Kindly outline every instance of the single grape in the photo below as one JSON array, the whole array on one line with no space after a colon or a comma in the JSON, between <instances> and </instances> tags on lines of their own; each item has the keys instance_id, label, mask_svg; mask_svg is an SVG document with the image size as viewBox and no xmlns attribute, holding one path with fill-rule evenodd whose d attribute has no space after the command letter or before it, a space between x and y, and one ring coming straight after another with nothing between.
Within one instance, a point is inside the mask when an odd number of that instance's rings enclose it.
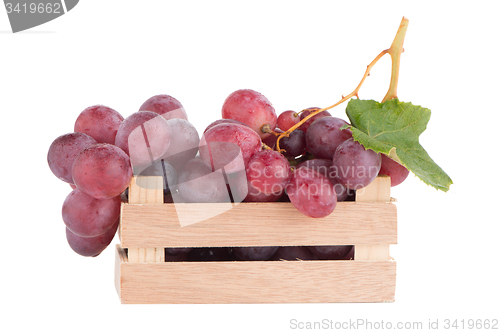
<instances>
[{"instance_id":1,"label":"single grape","mask_svg":"<svg viewBox=\"0 0 500 333\"><path fill-rule=\"evenodd\" d=\"M191 123L184 119L171 119L167 121L170 131L170 143L169 147L162 157L167 162L177 169L181 169L186 163L197 155L200 139L197 130Z\"/></svg>"},{"instance_id":2,"label":"single grape","mask_svg":"<svg viewBox=\"0 0 500 333\"><path fill-rule=\"evenodd\" d=\"M196 157L185 165L184 169L179 175L177 188L182 198L189 202L198 203L207 202L230 202L229 194L227 188L225 178L221 169L214 171L214 172L201 161L200 157Z\"/></svg>"},{"instance_id":3,"label":"single grape","mask_svg":"<svg viewBox=\"0 0 500 333\"><path fill-rule=\"evenodd\" d=\"M118 196L107 199L96 199L84 193L76 187L66 198L62 207L62 217L64 222L71 232L81 237L95 237L103 234L111 228L116 222L120 215L121 198Z\"/></svg>"},{"instance_id":4,"label":"single grape","mask_svg":"<svg viewBox=\"0 0 500 333\"><path fill-rule=\"evenodd\" d=\"M295 170L289 183L286 189L289 198L293 205L302 213L307 216L317 218L325 217L331 214L335 208L337 203L337 199L335 191L331 182L322 174L310 168L303 167Z\"/></svg>"},{"instance_id":5,"label":"single grape","mask_svg":"<svg viewBox=\"0 0 500 333\"><path fill-rule=\"evenodd\" d=\"M168 255L170 254L165 253L165 262L184 262L189 260L189 252L187 253L181 253L177 255Z\"/></svg>"},{"instance_id":6,"label":"single grape","mask_svg":"<svg viewBox=\"0 0 500 333\"><path fill-rule=\"evenodd\" d=\"M285 193L287 192L283 193L277 201L278 202L291 202L287 194Z\"/></svg>"},{"instance_id":7,"label":"single grape","mask_svg":"<svg viewBox=\"0 0 500 333\"><path fill-rule=\"evenodd\" d=\"M119 218L112 227L102 235L94 237L81 237L72 233L66 226L66 235L67 241L71 248L78 254L89 257L96 257L110 244L114 237L118 228L119 224Z\"/></svg>"},{"instance_id":8,"label":"single grape","mask_svg":"<svg viewBox=\"0 0 500 333\"><path fill-rule=\"evenodd\" d=\"M285 246L283 247L279 247L275 254L269 259L271 260L313 260L318 258L310 252L307 246Z\"/></svg>"},{"instance_id":9,"label":"single grape","mask_svg":"<svg viewBox=\"0 0 500 333\"><path fill-rule=\"evenodd\" d=\"M350 129L340 130L341 126L349 124L340 118L332 117L324 117L314 121L309 127L310 131L308 129L306 136L307 150L317 158L326 159L332 159L337 147L346 140L352 137L352 133Z\"/></svg>"},{"instance_id":10,"label":"single grape","mask_svg":"<svg viewBox=\"0 0 500 333\"><path fill-rule=\"evenodd\" d=\"M275 202L279 200L283 195L284 191L268 194L266 194L259 190L253 187L250 182L247 182L248 188L248 193L244 200L246 202Z\"/></svg>"},{"instance_id":11,"label":"single grape","mask_svg":"<svg viewBox=\"0 0 500 333\"><path fill-rule=\"evenodd\" d=\"M151 111L163 116L167 120L177 118L188 120L187 114L181 103L173 97L165 94L157 95L150 98L143 103L139 109L139 111Z\"/></svg>"},{"instance_id":12,"label":"single grape","mask_svg":"<svg viewBox=\"0 0 500 333\"><path fill-rule=\"evenodd\" d=\"M179 256L184 254L188 254L192 249L193 248L184 248L180 247L182 248L165 248L165 255L170 256Z\"/></svg>"},{"instance_id":13,"label":"single grape","mask_svg":"<svg viewBox=\"0 0 500 333\"><path fill-rule=\"evenodd\" d=\"M280 140L279 145L280 143L280 149L286 150L283 153L286 157L293 158L300 156L306 153L307 148L306 143L306 135L303 131L299 129L295 129L294 131L290 133L288 137L284 137Z\"/></svg>"},{"instance_id":14,"label":"single grape","mask_svg":"<svg viewBox=\"0 0 500 333\"><path fill-rule=\"evenodd\" d=\"M354 260L354 256L355 248L356 247L352 246L350 251L349 252L345 257L341 258L341 260Z\"/></svg>"},{"instance_id":15,"label":"single grape","mask_svg":"<svg viewBox=\"0 0 500 333\"><path fill-rule=\"evenodd\" d=\"M344 259L354 247L350 245L343 246L309 246L309 250L320 259L335 260Z\"/></svg>"},{"instance_id":16,"label":"single grape","mask_svg":"<svg viewBox=\"0 0 500 333\"><path fill-rule=\"evenodd\" d=\"M310 125L316 120L325 117L331 116L331 114L327 111L323 111L310 118L302 124L299 128L300 129L306 133ZM320 109L320 108L315 107L311 107L300 113L300 121L304 119L306 117L313 112Z\"/></svg>"},{"instance_id":17,"label":"single grape","mask_svg":"<svg viewBox=\"0 0 500 333\"><path fill-rule=\"evenodd\" d=\"M76 156L85 148L97 143L95 139L84 133L75 132L59 136L59 137L54 140L49 148L47 158L48 164L50 169L56 177L68 183L73 184L72 173L72 167Z\"/></svg>"},{"instance_id":18,"label":"single grape","mask_svg":"<svg viewBox=\"0 0 500 333\"><path fill-rule=\"evenodd\" d=\"M379 172L381 165L381 158L380 154L376 153L372 150L366 149L359 143L350 138L339 145L333 157L333 164L340 184L341 184L348 189L356 190L364 187L371 183L375 179Z\"/></svg>"},{"instance_id":19,"label":"single grape","mask_svg":"<svg viewBox=\"0 0 500 333\"><path fill-rule=\"evenodd\" d=\"M391 187L397 186L405 180L409 174L409 170L405 168L405 167L384 154L381 154L382 158L381 163L381 167L379 173L381 175L388 175L391 179Z\"/></svg>"},{"instance_id":20,"label":"single grape","mask_svg":"<svg viewBox=\"0 0 500 333\"><path fill-rule=\"evenodd\" d=\"M123 121L118 130L115 141L115 145L122 149L125 153L129 155L133 166L137 166L150 164L154 161L161 158L166 152L170 145L171 135L171 131L167 121L154 112L144 111L133 113Z\"/></svg>"},{"instance_id":21,"label":"single grape","mask_svg":"<svg viewBox=\"0 0 500 333\"><path fill-rule=\"evenodd\" d=\"M202 161L214 170L224 167L226 173L234 173L245 169L248 162L253 155L261 150L262 144L261 140L255 131L246 126L229 123L223 123L215 126L208 130L201 138L199 150Z\"/></svg>"},{"instance_id":22,"label":"single grape","mask_svg":"<svg viewBox=\"0 0 500 333\"><path fill-rule=\"evenodd\" d=\"M235 203L239 203L244 201L248 194L248 183L245 170L241 170L241 171L234 173L229 174L225 174L226 183L227 185L227 189L230 194L231 198L231 202Z\"/></svg>"},{"instance_id":23,"label":"single grape","mask_svg":"<svg viewBox=\"0 0 500 333\"><path fill-rule=\"evenodd\" d=\"M171 187L174 187L177 183L177 171L169 163L162 160L158 160L149 165L134 168L134 174L138 176L136 180L136 185L145 188L148 182L144 181L146 176L159 176L163 177L164 183L163 189L165 193L169 191Z\"/></svg>"},{"instance_id":24,"label":"single grape","mask_svg":"<svg viewBox=\"0 0 500 333\"><path fill-rule=\"evenodd\" d=\"M81 112L75 122L74 131L84 133L92 137L99 143L107 143L114 144L116 135L119 127L124 119L118 112L111 108L101 105L96 105L87 108Z\"/></svg>"},{"instance_id":25,"label":"single grape","mask_svg":"<svg viewBox=\"0 0 500 333\"><path fill-rule=\"evenodd\" d=\"M230 259L230 248L224 247L220 248L216 248L212 247L213 248L204 247L206 248L194 248L189 252L188 257L188 261L226 261Z\"/></svg>"},{"instance_id":26,"label":"single grape","mask_svg":"<svg viewBox=\"0 0 500 333\"><path fill-rule=\"evenodd\" d=\"M207 126L203 133L204 133L210 129L211 128L219 124L224 123L232 123L242 125L249 127L249 126L239 121L232 119L218 119Z\"/></svg>"},{"instance_id":27,"label":"single grape","mask_svg":"<svg viewBox=\"0 0 500 333\"><path fill-rule=\"evenodd\" d=\"M277 127L285 131L297 124L300 120L300 117L298 113L294 111L288 110L290 111L285 111L280 114L277 119Z\"/></svg>"},{"instance_id":28,"label":"single grape","mask_svg":"<svg viewBox=\"0 0 500 333\"><path fill-rule=\"evenodd\" d=\"M74 184L83 192L97 199L117 197L128 187L133 175L129 157L119 148L110 144L96 144L85 149L78 154L73 164L72 172Z\"/></svg>"},{"instance_id":29,"label":"single grape","mask_svg":"<svg viewBox=\"0 0 500 333\"><path fill-rule=\"evenodd\" d=\"M261 131L262 126L268 124L271 130L275 129L277 121L277 116L273 107L267 98L260 93L249 89L242 89L231 93L226 99L222 108L222 118L227 119L234 119L246 124L255 131L259 135L261 139L271 135Z\"/></svg>"},{"instance_id":30,"label":"single grape","mask_svg":"<svg viewBox=\"0 0 500 333\"><path fill-rule=\"evenodd\" d=\"M260 191L265 194L279 193L282 192L289 180L290 176L290 165L287 159L283 155L276 151L272 150L265 150L255 153L249 160L246 170L246 176L252 187Z\"/></svg>"},{"instance_id":31,"label":"single grape","mask_svg":"<svg viewBox=\"0 0 500 333\"><path fill-rule=\"evenodd\" d=\"M272 149L276 149L276 144L278 136L274 135L270 135L262 139L262 143L263 143ZM281 129L277 128L275 128L274 132L277 133L283 133L283 131Z\"/></svg>"},{"instance_id":32,"label":"single grape","mask_svg":"<svg viewBox=\"0 0 500 333\"><path fill-rule=\"evenodd\" d=\"M279 248L276 246L264 246L262 247L234 247L233 252L238 259L244 261L264 261L270 259Z\"/></svg>"},{"instance_id":33,"label":"single grape","mask_svg":"<svg viewBox=\"0 0 500 333\"><path fill-rule=\"evenodd\" d=\"M303 167L307 167L317 171L327 177L330 181L334 187L337 197L337 202L344 201L348 198L349 192L343 185L339 183L339 180L336 175L336 171L333 165L332 160L322 159L311 159L300 163L296 167L296 169Z\"/></svg>"}]
</instances>

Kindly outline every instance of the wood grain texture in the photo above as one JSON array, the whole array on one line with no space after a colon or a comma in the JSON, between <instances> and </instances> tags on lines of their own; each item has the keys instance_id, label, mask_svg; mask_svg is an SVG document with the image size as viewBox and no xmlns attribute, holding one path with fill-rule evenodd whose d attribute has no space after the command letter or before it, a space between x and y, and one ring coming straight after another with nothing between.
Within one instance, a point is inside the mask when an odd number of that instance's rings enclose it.
<instances>
[{"instance_id":1,"label":"wood grain texture","mask_svg":"<svg viewBox=\"0 0 500 333\"><path fill-rule=\"evenodd\" d=\"M367 186L356 191L356 202L387 202L391 201L390 193L391 185L391 181L389 176L382 175L375 178L375 180Z\"/></svg>"},{"instance_id":2,"label":"wood grain texture","mask_svg":"<svg viewBox=\"0 0 500 333\"><path fill-rule=\"evenodd\" d=\"M203 221L206 211L217 209L219 204L198 204L194 203L151 205L139 205L123 204L121 218L121 244L122 248L141 247L196 247L253 246L336 245L373 244L397 244L397 216L396 205L390 203L339 202L334 212L329 217L317 219L307 217L299 213L291 203L278 202L276 203L242 203L215 217ZM185 209L190 211L193 218L203 220L182 228L176 216L176 209Z\"/></svg>"},{"instance_id":3,"label":"wood grain texture","mask_svg":"<svg viewBox=\"0 0 500 333\"><path fill-rule=\"evenodd\" d=\"M378 245L355 245L355 249L354 254L355 252L354 260L379 260L383 261L386 260L390 260L390 244L380 244Z\"/></svg>"},{"instance_id":4,"label":"wood grain texture","mask_svg":"<svg viewBox=\"0 0 500 333\"><path fill-rule=\"evenodd\" d=\"M151 264L128 263L119 253L123 249L118 249L118 254L121 275L119 279L119 293L122 303L130 304L195 303L305 303L340 302L393 302L395 293L396 263L391 261L269 261L225 262L170 262Z\"/></svg>"},{"instance_id":5,"label":"wood grain texture","mask_svg":"<svg viewBox=\"0 0 500 333\"><path fill-rule=\"evenodd\" d=\"M163 204L163 177L159 176L147 176L149 177L134 176L129 187L129 203L134 204L143 204L154 205ZM148 247L146 248L132 247L128 249L128 259L130 262L145 263L165 262L164 247ZM122 228L120 226L120 233Z\"/></svg>"},{"instance_id":6,"label":"wood grain texture","mask_svg":"<svg viewBox=\"0 0 500 333\"><path fill-rule=\"evenodd\" d=\"M122 249L118 244L116 245L115 254L115 288L117 292L119 297L121 297L121 267L122 263L124 263L128 261L127 256L124 249Z\"/></svg>"}]
</instances>

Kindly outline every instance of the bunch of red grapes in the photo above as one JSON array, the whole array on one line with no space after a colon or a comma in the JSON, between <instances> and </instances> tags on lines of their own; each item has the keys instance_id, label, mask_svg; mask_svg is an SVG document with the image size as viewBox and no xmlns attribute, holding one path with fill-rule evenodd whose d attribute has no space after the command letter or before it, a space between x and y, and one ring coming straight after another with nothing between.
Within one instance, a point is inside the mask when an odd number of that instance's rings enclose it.
<instances>
[{"instance_id":1,"label":"bunch of red grapes","mask_svg":"<svg viewBox=\"0 0 500 333\"><path fill-rule=\"evenodd\" d=\"M390 175L392 187L402 182L409 173L404 167L387 157L366 149L353 139L350 129L340 129L347 122L324 111L309 119L279 141L280 151L276 150L278 135L294 126L317 108L310 108L300 112L286 111L278 116L268 99L256 91L245 89L235 91L227 97L222 107L222 118L208 125L201 138L196 129L188 120L187 114L179 101L167 94L150 97L135 113L124 119L117 111L105 106L93 106L83 110L76 120L73 133L63 135L54 140L49 149L48 156L49 167L58 178L70 184L73 189L64 202L62 212L68 243L75 252L84 256L97 256L110 244L118 228L121 202L126 200L127 189L133 176L163 176L165 202L263 202L290 201L302 214L319 219L332 213L338 201L352 200L355 191L369 184L379 174ZM206 260L333 259L352 258L352 246L315 246L307 247L175 248L166 248L166 260Z\"/></svg>"}]
</instances>

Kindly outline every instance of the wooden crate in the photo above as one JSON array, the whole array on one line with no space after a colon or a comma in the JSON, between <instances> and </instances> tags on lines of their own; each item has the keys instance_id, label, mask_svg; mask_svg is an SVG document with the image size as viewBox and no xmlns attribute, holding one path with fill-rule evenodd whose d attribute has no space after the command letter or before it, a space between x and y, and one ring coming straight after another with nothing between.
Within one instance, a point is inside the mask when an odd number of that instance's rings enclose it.
<instances>
[{"instance_id":1,"label":"wooden crate","mask_svg":"<svg viewBox=\"0 0 500 333\"><path fill-rule=\"evenodd\" d=\"M301 215L291 203L196 204L192 203L172 204L163 203L162 177L148 177L148 189L137 186L134 178L129 189L129 203L122 204L120 231L121 246L117 244L116 257L115 285L122 303L288 303L351 302L394 302L396 278L396 262L390 257L389 250L390 244L397 244L397 213L394 201L390 196L390 178L382 176L356 194L356 200L351 202L339 202L334 212L326 218L315 219ZM236 261L210 262L165 262L164 247L291 246L300 245L355 245L355 260ZM213 217L203 221L209 215Z\"/></svg>"}]
</instances>

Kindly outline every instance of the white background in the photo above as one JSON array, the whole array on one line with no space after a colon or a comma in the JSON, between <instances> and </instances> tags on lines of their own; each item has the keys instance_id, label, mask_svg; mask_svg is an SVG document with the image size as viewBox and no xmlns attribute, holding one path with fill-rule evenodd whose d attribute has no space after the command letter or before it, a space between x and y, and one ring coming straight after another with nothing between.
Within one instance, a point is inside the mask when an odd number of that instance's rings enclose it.
<instances>
[{"instance_id":1,"label":"white background","mask_svg":"<svg viewBox=\"0 0 500 333\"><path fill-rule=\"evenodd\" d=\"M0 7L0 93L2 160L0 299L4 309L0 314L0 331L12 332L48 330L52 332L192 332L216 329L221 332L291 332L289 320L307 321L363 319L374 321L423 321L425 329L430 318L443 325L445 319L499 319L499 292L498 141L499 44L498 7L495 1L464 2L438 2L228 1L112 1L82 0L73 10L58 19L22 33L12 35L5 10ZM420 141L434 159L455 181L448 193L438 192L412 176L391 194L398 199L399 243L390 249L398 264L396 302L391 304L183 305L120 305L114 286L114 243L97 258L81 258L68 247L60 209L70 187L53 176L46 162L48 147L57 136L73 131L73 124L82 109L95 104L109 105L126 117L136 111L147 98L156 94L169 94L180 100L198 131L219 117L223 100L234 90L246 88L257 90L270 99L278 113L287 109L299 110L312 106L328 107L356 87L368 63L391 43L403 15L410 19L400 71L399 98L432 109L432 118ZM388 55L377 64L360 92L360 98L381 100L387 90L391 64ZM332 111L334 115L345 118L345 104Z\"/></svg>"}]
</instances>

